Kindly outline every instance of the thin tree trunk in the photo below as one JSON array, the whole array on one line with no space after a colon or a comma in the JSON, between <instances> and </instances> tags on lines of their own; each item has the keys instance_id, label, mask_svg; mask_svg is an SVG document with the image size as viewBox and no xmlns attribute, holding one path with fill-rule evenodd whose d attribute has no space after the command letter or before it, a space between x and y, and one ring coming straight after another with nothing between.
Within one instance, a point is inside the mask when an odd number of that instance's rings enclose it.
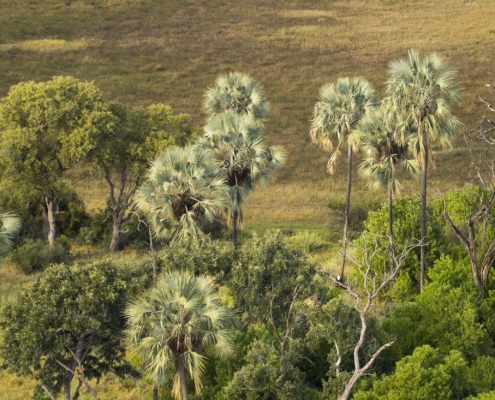
<instances>
[{"instance_id":1,"label":"thin tree trunk","mask_svg":"<svg viewBox=\"0 0 495 400\"><path fill-rule=\"evenodd\" d=\"M113 219L112 234L111 242L109 247L109 251L113 252L117 252L119 249L120 243L120 239L122 220L121 216L117 214L114 211L113 215Z\"/></svg>"},{"instance_id":2,"label":"thin tree trunk","mask_svg":"<svg viewBox=\"0 0 495 400\"><path fill-rule=\"evenodd\" d=\"M389 182L388 193L388 200L389 216L388 214L389 230L388 234L389 236L389 247L390 267L391 273L395 268L395 252L393 238L393 197L392 188Z\"/></svg>"},{"instance_id":3,"label":"thin tree trunk","mask_svg":"<svg viewBox=\"0 0 495 400\"><path fill-rule=\"evenodd\" d=\"M427 217L426 212L427 180L428 158L428 144L425 129L420 125L422 130L421 132L423 148L422 172L421 193L421 235L420 258L420 292L423 293L426 271L426 227Z\"/></svg>"},{"instance_id":4,"label":"thin tree trunk","mask_svg":"<svg viewBox=\"0 0 495 400\"><path fill-rule=\"evenodd\" d=\"M157 283L156 282L157 259L157 255L154 247L153 236L152 230L150 225L148 225L149 235L149 244L150 250L152 254L153 259L152 272L153 284Z\"/></svg>"},{"instance_id":5,"label":"thin tree trunk","mask_svg":"<svg viewBox=\"0 0 495 400\"><path fill-rule=\"evenodd\" d=\"M47 218L49 228L48 235L48 241L49 245L53 246L55 244L56 236L56 232L55 209L54 198L47 196L46 196Z\"/></svg>"},{"instance_id":6,"label":"thin tree trunk","mask_svg":"<svg viewBox=\"0 0 495 400\"><path fill-rule=\"evenodd\" d=\"M347 233L349 221L350 204L352 181L352 146L348 144L348 158L347 181L347 188L345 210L344 226L343 237L343 251L340 272L340 279L343 280L344 274L345 265L347 253L346 252L348 241L347 237Z\"/></svg>"},{"instance_id":7,"label":"thin tree trunk","mask_svg":"<svg viewBox=\"0 0 495 400\"><path fill-rule=\"evenodd\" d=\"M183 360L179 360L178 365L178 369L180 384L181 390L182 400L188 400L188 394L186 380L185 370L185 366Z\"/></svg>"},{"instance_id":8,"label":"thin tree trunk","mask_svg":"<svg viewBox=\"0 0 495 400\"><path fill-rule=\"evenodd\" d=\"M153 387L153 400L158 400L158 386L157 388L156 383Z\"/></svg>"},{"instance_id":9,"label":"thin tree trunk","mask_svg":"<svg viewBox=\"0 0 495 400\"><path fill-rule=\"evenodd\" d=\"M237 210L233 205L232 212L232 228L231 235L232 241L234 248L234 249L236 252L238 248L237 237Z\"/></svg>"}]
</instances>

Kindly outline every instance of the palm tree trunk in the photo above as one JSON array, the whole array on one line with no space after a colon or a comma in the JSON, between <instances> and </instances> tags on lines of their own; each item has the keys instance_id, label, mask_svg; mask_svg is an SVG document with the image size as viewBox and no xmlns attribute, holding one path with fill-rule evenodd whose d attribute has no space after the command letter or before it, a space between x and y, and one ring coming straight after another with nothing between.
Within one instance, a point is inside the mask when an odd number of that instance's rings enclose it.
<instances>
[{"instance_id":1,"label":"palm tree trunk","mask_svg":"<svg viewBox=\"0 0 495 400\"><path fill-rule=\"evenodd\" d=\"M51 247L55 244L56 236L56 228L55 213L55 209L54 198L49 196L46 196L47 217L49 229L48 234L48 242Z\"/></svg>"},{"instance_id":2,"label":"palm tree trunk","mask_svg":"<svg viewBox=\"0 0 495 400\"><path fill-rule=\"evenodd\" d=\"M345 209L344 227L343 236L343 251L340 272L340 279L342 280L344 276L344 272L346 257L346 250L348 241L347 238L347 234L349 219L350 204L351 192L352 180L351 182L352 176L352 146L348 144L348 158L347 181L347 189Z\"/></svg>"},{"instance_id":3,"label":"palm tree trunk","mask_svg":"<svg viewBox=\"0 0 495 400\"><path fill-rule=\"evenodd\" d=\"M178 370L180 383L182 400L188 400L188 394L186 381L185 368L184 361L180 359L178 362Z\"/></svg>"},{"instance_id":4,"label":"palm tree trunk","mask_svg":"<svg viewBox=\"0 0 495 400\"><path fill-rule=\"evenodd\" d=\"M156 384L153 387L153 393L152 391L153 399L154 400L158 400L158 388Z\"/></svg>"},{"instance_id":5,"label":"palm tree trunk","mask_svg":"<svg viewBox=\"0 0 495 400\"><path fill-rule=\"evenodd\" d=\"M421 172L422 177L421 188L421 235L420 258L420 291L422 294L424 287L425 278L426 270L426 224L427 220L426 209L427 181L428 157L428 143L426 135L426 131L420 123L423 149L422 171Z\"/></svg>"},{"instance_id":6,"label":"palm tree trunk","mask_svg":"<svg viewBox=\"0 0 495 400\"><path fill-rule=\"evenodd\" d=\"M391 274L395 268L395 260L394 262L395 252L393 240L393 198L392 187L389 182L388 193L388 200L389 216L388 214L389 230L388 234L389 236L389 248L390 264L390 268Z\"/></svg>"}]
</instances>

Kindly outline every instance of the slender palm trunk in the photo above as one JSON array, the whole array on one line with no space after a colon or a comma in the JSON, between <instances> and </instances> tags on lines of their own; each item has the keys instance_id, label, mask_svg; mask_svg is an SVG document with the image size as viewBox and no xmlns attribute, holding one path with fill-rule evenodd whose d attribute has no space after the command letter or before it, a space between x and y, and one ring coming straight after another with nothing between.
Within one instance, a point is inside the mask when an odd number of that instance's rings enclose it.
<instances>
[{"instance_id":1,"label":"slender palm trunk","mask_svg":"<svg viewBox=\"0 0 495 400\"><path fill-rule=\"evenodd\" d=\"M158 388L156 384L153 387L153 393L152 391L153 399L154 400L158 400Z\"/></svg>"},{"instance_id":2,"label":"slender palm trunk","mask_svg":"<svg viewBox=\"0 0 495 400\"><path fill-rule=\"evenodd\" d=\"M424 286L426 271L426 224L427 220L426 209L427 181L428 157L428 144L425 129L420 125L421 132L421 136L423 147L423 153L422 168L421 173L422 177L421 188L421 235L420 258L420 291L422 294Z\"/></svg>"},{"instance_id":3,"label":"slender palm trunk","mask_svg":"<svg viewBox=\"0 0 495 400\"><path fill-rule=\"evenodd\" d=\"M185 368L184 362L183 360L179 360L178 365L178 370L180 383L182 400L188 400L188 394L186 381Z\"/></svg>"},{"instance_id":4,"label":"slender palm trunk","mask_svg":"<svg viewBox=\"0 0 495 400\"><path fill-rule=\"evenodd\" d=\"M48 234L48 242L51 247L55 244L56 236L56 228L55 213L55 209L54 198L47 195L45 199L46 201L47 217L49 229Z\"/></svg>"},{"instance_id":5,"label":"slender palm trunk","mask_svg":"<svg viewBox=\"0 0 495 400\"><path fill-rule=\"evenodd\" d=\"M395 270L395 252L393 238L393 198L392 187L389 182L388 189L388 208L389 216L388 214L389 230L388 234L389 238L389 245L390 269L391 273Z\"/></svg>"},{"instance_id":6,"label":"slender palm trunk","mask_svg":"<svg viewBox=\"0 0 495 400\"><path fill-rule=\"evenodd\" d=\"M352 146L348 144L348 158L347 181L347 189L345 209L344 229L343 234L343 251L341 264L340 275L340 279L342 280L344 276L344 272L346 257L346 252L348 240L347 237L347 233L349 220L350 204L351 193L352 181L351 182L352 176Z\"/></svg>"}]
</instances>

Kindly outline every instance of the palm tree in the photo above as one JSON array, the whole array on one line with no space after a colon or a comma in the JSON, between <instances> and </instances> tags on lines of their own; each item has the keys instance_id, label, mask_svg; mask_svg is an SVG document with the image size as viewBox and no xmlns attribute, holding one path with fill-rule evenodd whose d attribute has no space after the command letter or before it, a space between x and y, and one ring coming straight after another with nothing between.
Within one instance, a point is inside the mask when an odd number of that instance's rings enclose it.
<instances>
[{"instance_id":1,"label":"palm tree","mask_svg":"<svg viewBox=\"0 0 495 400\"><path fill-rule=\"evenodd\" d=\"M361 149L365 156L360 166L360 171L368 180L370 187L376 188L386 186L387 190L389 217L389 244L390 266L391 271L395 270L394 259L395 253L393 241L393 195L399 192L400 184L396 177L397 167L401 167L409 174L416 177L420 172L416 161L413 157L412 150L415 138L412 125L407 129L402 128L400 140L396 135L398 123L393 112L386 112L390 104L388 97L382 103L382 108L374 113L367 116L363 121L361 129L351 134L350 141L360 143Z\"/></svg>"},{"instance_id":2,"label":"palm tree","mask_svg":"<svg viewBox=\"0 0 495 400\"><path fill-rule=\"evenodd\" d=\"M417 137L415 146L413 150L421 170L421 241L422 245L420 249L420 291L424 288L425 270L426 238L426 212L427 172L429 164L433 162L431 146L436 145L444 148L450 146L454 135L460 124L459 120L451 114L450 106L457 103L460 92L458 87L454 82L454 71L442 58L435 54L431 54L423 57L411 49L408 59L397 60L390 64L390 78L386 87L395 110L401 110L404 121L403 127L412 122L416 127Z\"/></svg>"},{"instance_id":3,"label":"palm tree","mask_svg":"<svg viewBox=\"0 0 495 400\"><path fill-rule=\"evenodd\" d=\"M196 394L201 391L201 378L205 368L206 357L201 353L206 349L210 349L215 357L228 357L233 354L234 347L229 330L234 325L234 312L222 305L214 288L212 278L204 276L195 276L188 272L181 272L170 272L160 276L156 284L138 299L129 303L125 313L128 321L127 338L141 362L143 363L149 376L157 387L165 382L167 373L171 368L176 371L172 381L172 394L177 399L187 400L188 396L185 373L186 368L194 382Z\"/></svg>"},{"instance_id":4,"label":"palm tree","mask_svg":"<svg viewBox=\"0 0 495 400\"><path fill-rule=\"evenodd\" d=\"M352 155L356 147L351 145L348 138L352 131L358 128L363 117L373 111L376 107L375 92L371 85L362 77L349 78L339 78L336 84L325 84L320 91L320 100L315 105L310 134L312 141L332 153L327 165L328 173L333 174L335 163L340 153L341 144L347 145L348 160L347 175L347 186L343 240L343 252L339 279L343 279L346 256L347 236L351 191ZM336 149L333 143L337 142Z\"/></svg>"},{"instance_id":5,"label":"palm tree","mask_svg":"<svg viewBox=\"0 0 495 400\"><path fill-rule=\"evenodd\" d=\"M19 218L14 214L10 212L0 211L0 255L7 253L12 247L12 238L18 234L21 227L21 223Z\"/></svg>"},{"instance_id":6,"label":"palm tree","mask_svg":"<svg viewBox=\"0 0 495 400\"><path fill-rule=\"evenodd\" d=\"M237 251L237 224L243 224L242 204L247 194L251 192L256 185L267 181L275 170L285 162L284 152L277 146L268 147L263 140L261 126L251 118L248 114L240 115L230 110L210 118L206 126L204 135L198 142L199 147L213 150L217 161L219 162L224 173L224 181L229 191L230 204L228 208L228 221L232 231L232 242Z\"/></svg>"},{"instance_id":7,"label":"palm tree","mask_svg":"<svg viewBox=\"0 0 495 400\"><path fill-rule=\"evenodd\" d=\"M149 171L147 180L137 192L136 201L139 208L148 213L155 235L176 240L202 235L202 227L206 222L210 222L226 207L228 199L222 172L215 162L214 157L210 150L193 147L180 148L172 147L165 151L153 162Z\"/></svg>"},{"instance_id":8,"label":"palm tree","mask_svg":"<svg viewBox=\"0 0 495 400\"><path fill-rule=\"evenodd\" d=\"M236 72L218 77L215 87L208 90L205 95L204 108L207 113L211 116L217 115L230 110L240 115L247 114L251 116L254 120L263 120L269 112L269 105L266 99L262 88L260 84L247 75Z\"/></svg>"}]
</instances>

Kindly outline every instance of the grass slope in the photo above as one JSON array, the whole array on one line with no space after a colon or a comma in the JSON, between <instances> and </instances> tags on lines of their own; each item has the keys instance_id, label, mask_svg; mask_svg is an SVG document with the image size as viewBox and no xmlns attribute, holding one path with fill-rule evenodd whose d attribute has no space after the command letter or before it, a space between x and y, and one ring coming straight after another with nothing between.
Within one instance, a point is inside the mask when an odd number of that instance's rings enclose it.
<instances>
[{"instance_id":1,"label":"grass slope","mask_svg":"<svg viewBox=\"0 0 495 400\"><path fill-rule=\"evenodd\" d=\"M0 95L6 94L10 86L24 80L46 80L55 75L72 75L84 80L94 80L109 99L135 104L162 102L172 105L175 111L189 113L196 125L203 125L205 118L202 108L203 94L219 74L237 70L251 75L262 83L272 105L272 111L266 125L267 142L284 146L288 155L288 163L274 185L251 196L246 205L245 215L247 228L262 229L267 226L306 228L323 228L330 224L327 203L331 197L343 197L345 179L343 159L334 177L325 173L327 154L310 143L308 133L312 110L321 85L343 76L362 75L372 82L379 92L383 93L389 61L406 56L409 49L414 48L423 53L437 51L458 70L458 81L465 91L457 113L468 127L475 121L480 111L477 99L493 77L493 42L495 34L491 17L495 11L493 0L449 0L445 1L415 0L252 0L245 2L222 0L75 0L68 2L61 0L0 0L2 5L0 17ZM458 164L467 155L461 149L437 155L437 169L431 173L430 194L463 184L468 178L468 171L459 173ZM94 182L79 186L80 193L93 208L104 204L105 190L94 191ZM363 181L356 178L355 200L369 195ZM404 193L418 192L419 183L407 182Z\"/></svg>"}]
</instances>

